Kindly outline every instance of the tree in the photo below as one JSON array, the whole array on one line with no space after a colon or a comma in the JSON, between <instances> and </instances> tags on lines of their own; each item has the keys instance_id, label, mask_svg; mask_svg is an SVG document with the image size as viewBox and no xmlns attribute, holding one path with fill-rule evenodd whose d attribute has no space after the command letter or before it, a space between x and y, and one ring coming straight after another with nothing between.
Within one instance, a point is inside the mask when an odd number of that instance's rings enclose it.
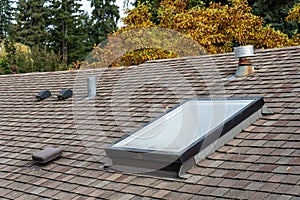
<instances>
[{"instance_id":1,"label":"tree","mask_svg":"<svg viewBox=\"0 0 300 200\"><path fill-rule=\"evenodd\" d=\"M264 26L270 25L276 29L281 31L291 36L293 35L294 31L299 29L300 26L299 23L290 21L284 21L285 17L287 17L289 10L300 0L293 0L289 1L283 0L248 0L249 5L252 7L252 13L258 16L263 17L264 21ZM152 15L152 21L157 24L159 23L157 18L158 14L157 12L160 4L163 0L136 0L132 3L136 8L140 4L146 5L149 9ZM232 0L201 0L203 1L195 0L187 0L187 10L194 7L201 6L209 7L210 3L221 3L221 5L231 4ZM125 5L129 5L129 0L125 0Z\"/></svg>"},{"instance_id":2,"label":"tree","mask_svg":"<svg viewBox=\"0 0 300 200\"><path fill-rule=\"evenodd\" d=\"M115 0L91 0L91 5L93 9L92 14L92 24L91 33L92 39L94 44L98 44L107 38L107 34L108 35L117 29L117 23L120 17L119 15L118 6L115 5Z\"/></svg>"},{"instance_id":3,"label":"tree","mask_svg":"<svg viewBox=\"0 0 300 200\"><path fill-rule=\"evenodd\" d=\"M299 29L299 23L291 21L287 21L283 20L287 17L289 10L300 0L292 0L288 1L284 0L249 0L249 5L252 6L252 13L258 16L259 16L263 17L264 21L264 25L270 25L276 29L281 31L291 36L293 35L294 31Z\"/></svg>"},{"instance_id":4,"label":"tree","mask_svg":"<svg viewBox=\"0 0 300 200\"><path fill-rule=\"evenodd\" d=\"M286 19L288 20L297 21L300 23L300 1L299 3L294 5L294 7L290 10Z\"/></svg>"},{"instance_id":5,"label":"tree","mask_svg":"<svg viewBox=\"0 0 300 200\"><path fill-rule=\"evenodd\" d=\"M49 42L48 46L58 54L62 54L62 60L66 65L76 61L81 58L92 48L92 44L89 40L88 33L89 29L88 24L88 17L87 13L80 9L82 5L79 0L52 0L48 3L50 3L49 8L51 12L49 23L50 42Z\"/></svg>"},{"instance_id":6,"label":"tree","mask_svg":"<svg viewBox=\"0 0 300 200\"><path fill-rule=\"evenodd\" d=\"M13 1L11 0L1 0L0 3L0 39L4 39L4 38L8 37L10 30L11 32L12 27L12 23L14 10L13 5L12 7Z\"/></svg>"},{"instance_id":7,"label":"tree","mask_svg":"<svg viewBox=\"0 0 300 200\"><path fill-rule=\"evenodd\" d=\"M45 0L20 0L17 5L16 12L16 17L14 22L14 26L8 37L5 39L4 44L6 55L2 56L2 60L1 73L20 73L38 71L51 71L59 69L63 69L60 62L58 60L59 56L47 48L50 44L48 28L50 27L48 19L50 15L50 12L47 6L48 2Z\"/></svg>"},{"instance_id":8,"label":"tree","mask_svg":"<svg viewBox=\"0 0 300 200\"><path fill-rule=\"evenodd\" d=\"M40 71L51 71L67 69L61 64L60 59L53 51L49 51L45 46L42 50L40 47L36 46L29 48L30 47L19 43L15 43L10 40L6 40L0 44L0 74L21 73Z\"/></svg>"},{"instance_id":9,"label":"tree","mask_svg":"<svg viewBox=\"0 0 300 200\"><path fill-rule=\"evenodd\" d=\"M47 0L20 0L17 6L17 12L15 30L15 38L16 42L19 42L23 44L31 47L36 46L41 46L39 47L45 46L49 35L47 31L47 19L49 15L49 10L45 6Z\"/></svg>"},{"instance_id":10,"label":"tree","mask_svg":"<svg viewBox=\"0 0 300 200\"><path fill-rule=\"evenodd\" d=\"M149 11L150 12L152 16L151 20L156 24L158 24L158 10L162 1L163 0L136 0L131 4L134 5L136 7L138 7L138 5L142 4L148 7ZM227 4L228 2L228 0L201 0L203 1L195 0L189 0L185 3L187 3L187 7L185 8L189 9L191 8L205 5L207 8L211 2L216 3ZM124 6L129 4L129 0L125 0Z\"/></svg>"},{"instance_id":11,"label":"tree","mask_svg":"<svg viewBox=\"0 0 300 200\"><path fill-rule=\"evenodd\" d=\"M286 21L295 21L299 23L300 23L300 2L294 6L289 12L288 16L286 17ZM296 43L300 44L300 34L297 29L294 33L293 38L292 38Z\"/></svg>"},{"instance_id":12,"label":"tree","mask_svg":"<svg viewBox=\"0 0 300 200\"><path fill-rule=\"evenodd\" d=\"M0 11L0 38L3 35L8 35L4 42L6 55L0 58L1 64L0 69L1 73L16 73L38 71L50 71L69 68L74 63L84 60L86 56L93 48L93 39L91 31L92 22L87 13L82 10L80 0L21 0L16 3L16 11L15 18L8 21L13 23L7 23L7 16L4 21L3 15L7 13L8 7L12 9L11 5L13 0L2 0L0 3L1 6ZM30 49L30 53L25 54L21 52L17 51L15 44L26 45ZM13 25L12 31L7 32L6 24Z\"/></svg>"},{"instance_id":13,"label":"tree","mask_svg":"<svg viewBox=\"0 0 300 200\"><path fill-rule=\"evenodd\" d=\"M157 18L159 23L155 24L152 20L151 10L144 4L140 4L137 8L130 11L124 20L125 26L113 35L121 34L127 31L132 30L143 27L155 27L169 29L185 34L202 46L210 54L219 53L232 52L234 46L251 44L258 48L269 48L289 46L299 44L292 40L285 34L269 26L264 27L264 19L251 13L251 9L246 0L233 0L230 4L212 3L207 8L205 5L188 8L188 2L180 0L163 0L160 5L157 11L158 15ZM160 58L170 58L174 57L174 52L167 52L162 49L152 49L142 48L137 50L128 52L122 57L116 65L130 65L139 64L145 61ZM126 46L131 46L130 41L125 41ZM139 40L137 36L132 42ZM180 55L176 54L175 57Z\"/></svg>"}]
</instances>

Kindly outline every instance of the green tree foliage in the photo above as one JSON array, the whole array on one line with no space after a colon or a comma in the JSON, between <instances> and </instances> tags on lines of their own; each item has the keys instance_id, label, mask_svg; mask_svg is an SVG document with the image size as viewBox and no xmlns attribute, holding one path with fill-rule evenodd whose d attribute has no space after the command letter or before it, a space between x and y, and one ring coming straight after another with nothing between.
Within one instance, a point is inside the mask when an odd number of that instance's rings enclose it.
<instances>
[{"instance_id":1,"label":"green tree foliage","mask_svg":"<svg viewBox=\"0 0 300 200\"><path fill-rule=\"evenodd\" d=\"M32 48L31 49L30 56L32 64L31 70L30 68L29 71L24 71L27 72L33 72L37 71L42 72L50 71L65 70L69 68L68 66L64 65L61 61L61 56L59 56L52 50L50 50L46 47L40 47L36 46Z\"/></svg>"},{"instance_id":2,"label":"green tree foliage","mask_svg":"<svg viewBox=\"0 0 300 200\"><path fill-rule=\"evenodd\" d=\"M82 5L80 0L23 0L17 1L13 4L13 0L0 0L0 40L4 42L0 50L0 73L18 73L38 71L50 71L74 68L79 68L81 61L85 60L86 56L93 48L97 44L106 38L108 34L116 30L119 17L118 7L115 4L115 0L108 0L102 1L96 0L92 0L93 12L90 17L86 12L82 10ZM22 45L28 47L30 51L26 53L18 50L18 45ZM16 7L15 14L11 14L14 10L12 4ZM10 31L10 25L13 25Z\"/></svg>"},{"instance_id":3,"label":"green tree foliage","mask_svg":"<svg viewBox=\"0 0 300 200\"><path fill-rule=\"evenodd\" d=\"M294 34L295 30L298 30L300 27L299 23L298 23L294 21L287 21L283 20L287 17L289 11L295 4L299 2L299 0L289 0L291 1L283 0L249 0L249 5L251 5L253 10L252 11L253 14L263 17L265 24L266 25L270 25L276 29L281 31L291 36Z\"/></svg>"},{"instance_id":4,"label":"green tree foliage","mask_svg":"<svg viewBox=\"0 0 300 200\"><path fill-rule=\"evenodd\" d=\"M30 54L30 49L28 46L6 39L1 44L1 53L0 58L1 62L0 69L0 74L15 73L25 72L31 69L32 65L32 62Z\"/></svg>"},{"instance_id":5,"label":"green tree foliage","mask_svg":"<svg viewBox=\"0 0 300 200\"><path fill-rule=\"evenodd\" d=\"M118 6L115 5L115 0L91 0L91 5L93 9L92 12L92 17L91 33L90 33L94 44L98 44L107 38L107 34L108 35L117 29L117 23L120 17L119 15Z\"/></svg>"},{"instance_id":6,"label":"green tree foliage","mask_svg":"<svg viewBox=\"0 0 300 200\"><path fill-rule=\"evenodd\" d=\"M49 51L45 46L42 50L39 46L34 46L33 48L29 48L29 47L19 43L16 43L6 40L0 44L1 49L0 54L0 74L22 73L29 72L33 72L40 71L38 72L48 71L63 70L68 68L61 64L60 57L56 55L53 51Z\"/></svg>"},{"instance_id":7,"label":"green tree foliage","mask_svg":"<svg viewBox=\"0 0 300 200\"><path fill-rule=\"evenodd\" d=\"M49 29L50 37L49 47L53 50L58 54L62 55L63 62L66 64L71 64L69 63L75 62L79 59L82 59L82 56L86 54L86 52L92 48L92 45L88 37L88 17L87 13L80 9L82 5L79 0L51 0L50 3L49 8L51 11L51 16L48 29Z\"/></svg>"},{"instance_id":8,"label":"green tree foliage","mask_svg":"<svg viewBox=\"0 0 300 200\"><path fill-rule=\"evenodd\" d=\"M45 6L47 0L20 0L17 6L17 12L15 29L13 37L15 38L16 42L18 42L31 47L36 46L42 47L42 46L46 45L46 42L49 35L47 31L47 19L49 15L49 10Z\"/></svg>"},{"instance_id":9,"label":"green tree foliage","mask_svg":"<svg viewBox=\"0 0 300 200\"><path fill-rule=\"evenodd\" d=\"M14 10L13 5L12 7L13 1L11 0L1 0L0 3L0 40L2 40L7 37L8 37L10 30L11 32L12 27L12 23Z\"/></svg>"}]
</instances>

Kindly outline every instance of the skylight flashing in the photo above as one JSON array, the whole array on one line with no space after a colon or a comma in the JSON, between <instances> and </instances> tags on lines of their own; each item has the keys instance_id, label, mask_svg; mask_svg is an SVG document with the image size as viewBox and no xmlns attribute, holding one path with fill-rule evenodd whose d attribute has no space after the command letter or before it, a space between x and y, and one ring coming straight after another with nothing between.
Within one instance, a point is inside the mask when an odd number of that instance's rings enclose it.
<instances>
[{"instance_id":1,"label":"skylight flashing","mask_svg":"<svg viewBox=\"0 0 300 200\"><path fill-rule=\"evenodd\" d=\"M261 113L261 108L264 103L263 99L259 97L253 98L225 98L203 99L191 99L170 110L166 114L143 127L132 134L125 137L104 149L111 160L113 168L121 170L135 169L135 172L141 172L145 173L155 171L174 172L180 176L182 176L192 163L199 160L199 155L196 159L196 155L201 153L206 148L219 141L223 144L222 140L233 137L222 137L227 134L229 134L232 129L235 135L242 131L247 126L260 117L257 113Z\"/></svg>"}]
</instances>

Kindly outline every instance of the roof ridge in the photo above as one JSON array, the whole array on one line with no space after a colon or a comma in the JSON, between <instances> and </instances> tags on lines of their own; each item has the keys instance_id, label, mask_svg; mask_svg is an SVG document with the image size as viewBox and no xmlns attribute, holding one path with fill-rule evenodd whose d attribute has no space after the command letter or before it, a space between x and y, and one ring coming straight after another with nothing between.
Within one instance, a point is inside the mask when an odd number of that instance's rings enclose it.
<instances>
[{"instance_id":1,"label":"roof ridge","mask_svg":"<svg viewBox=\"0 0 300 200\"><path fill-rule=\"evenodd\" d=\"M139 66L143 66L148 64L165 62L172 61L188 60L192 59L196 59L202 57L212 57L216 58L224 56L234 55L234 52L227 52L229 53L209 54L194 56L184 57L174 58L170 58L155 60L150 60L138 65L126 66L117 67L113 68L96 68L90 69L90 68L75 70L64 70L60 71L42 72L32 72L16 74L10 74L0 75L0 77L4 77L25 76L38 75L57 74L61 74L76 73L84 71L86 72L90 70L91 71L106 70L108 69L113 70L117 70L117 71L121 70L125 68L134 68ZM255 49L255 53L259 53L276 52L288 50L293 50L300 49L300 46L290 46L288 47L277 48L261 49Z\"/></svg>"}]
</instances>

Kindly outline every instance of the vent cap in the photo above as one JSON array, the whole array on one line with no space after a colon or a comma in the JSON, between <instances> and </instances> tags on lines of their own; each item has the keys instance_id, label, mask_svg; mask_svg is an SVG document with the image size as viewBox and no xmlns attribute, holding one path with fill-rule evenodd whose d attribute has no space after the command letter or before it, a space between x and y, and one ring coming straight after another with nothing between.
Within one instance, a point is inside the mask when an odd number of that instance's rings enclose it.
<instances>
[{"instance_id":1,"label":"vent cap","mask_svg":"<svg viewBox=\"0 0 300 200\"><path fill-rule=\"evenodd\" d=\"M60 93L61 94L56 95L58 96L58 100L64 100L69 98L72 97L73 93L74 92L70 89L62 89Z\"/></svg>"},{"instance_id":2,"label":"vent cap","mask_svg":"<svg viewBox=\"0 0 300 200\"><path fill-rule=\"evenodd\" d=\"M47 148L41 151L37 152L32 155L32 160L36 161L40 163L44 163L43 164L55 159L61 156L62 154L62 150L56 148L52 148L51 147Z\"/></svg>"},{"instance_id":3,"label":"vent cap","mask_svg":"<svg viewBox=\"0 0 300 200\"><path fill-rule=\"evenodd\" d=\"M36 96L36 97L39 101L49 98L51 96L51 92L48 90L43 90L39 92Z\"/></svg>"},{"instance_id":4,"label":"vent cap","mask_svg":"<svg viewBox=\"0 0 300 200\"><path fill-rule=\"evenodd\" d=\"M248 46L244 46L236 47L234 49L235 57L238 58L242 58L252 56L254 56L254 50L253 45L246 45Z\"/></svg>"}]
</instances>

